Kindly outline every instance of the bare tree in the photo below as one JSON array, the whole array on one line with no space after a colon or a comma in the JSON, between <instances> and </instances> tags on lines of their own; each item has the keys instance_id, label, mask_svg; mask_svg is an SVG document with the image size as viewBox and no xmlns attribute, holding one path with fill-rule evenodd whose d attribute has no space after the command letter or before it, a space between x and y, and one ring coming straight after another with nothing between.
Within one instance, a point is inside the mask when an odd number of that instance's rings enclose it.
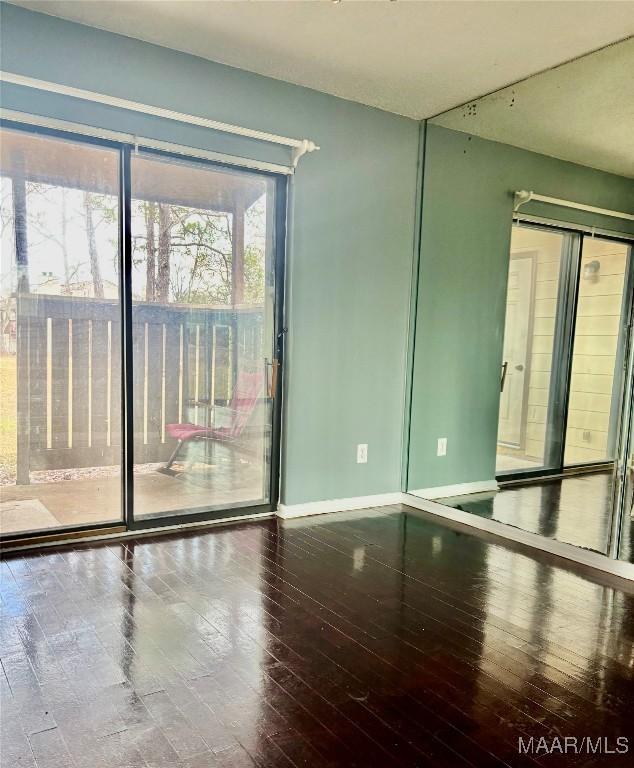
<instances>
[{"instance_id":1,"label":"bare tree","mask_svg":"<svg viewBox=\"0 0 634 768\"><path fill-rule=\"evenodd\" d=\"M156 250L155 231L156 205L152 202L148 202L144 204L144 210L146 229L146 286L145 301L154 301L156 290Z\"/></svg>"},{"instance_id":2,"label":"bare tree","mask_svg":"<svg viewBox=\"0 0 634 768\"><path fill-rule=\"evenodd\" d=\"M68 211L68 189L59 187L60 220L59 238L41 215L29 213L28 220L28 229L38 233L46 243L55 243L61 250L63 261L65 288L69 291L72 270L69 258L68 243L68 224L72 219ZM30 182L25 184L25 194L39 197L50 201L49 192L51 187L45 184Z\"/></svg>"},{"instance_id":3,"label":"bare tree","mask_svg":"<svg viewBox=\"0 0 634 768\"><path fill-rule=\"evenodd\" d=\"M85 221L88 245L90 269L93 285L95 298L103 298L104 294L95 235L95 227L93 217L93 209L91 196L89 192L84 192L84 201Z\"/></svg>"},{"instance_id":4,"label":"bare tree","mask_svg":"<svg viewBox=\"0 0 634 768\"><path fill-rule=\"evenodd\" d=\"M172 214L170 205L162 203L158 203L159 221L158 253L157 266L156 291L155 290L156 301L162 303L167 303L169 295L170 269L170 252L172 220Z\"/></svg>"},{"instance_id":5,"label":"bare tree","mask_svg":"<svg viewBox=\"0 0 634 768\"><path fill-rule=\"evenodd\" d=\"M62 251L65 277L65 283L68 290L69 286L70 276L67 241L67 226L68 222L67 209L67 190L62 188L61 193L61 242L59 243Z\"/></svg>"}]
</instances>

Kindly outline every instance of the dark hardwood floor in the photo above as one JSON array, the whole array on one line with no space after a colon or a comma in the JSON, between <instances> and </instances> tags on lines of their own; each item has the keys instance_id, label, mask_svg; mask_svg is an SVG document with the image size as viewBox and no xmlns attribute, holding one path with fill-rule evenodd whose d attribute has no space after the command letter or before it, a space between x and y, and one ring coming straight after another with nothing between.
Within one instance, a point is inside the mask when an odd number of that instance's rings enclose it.
<instances>
[{"instance_id":1,"label":"dark hardwood floor","mask_svg":"<svg viewBox=\"0 0 634 768\"><path fill-rule=\"evenodd\" d=\"M77 768L236 768L258 766L445 767L484 766L632 765L631 754L519 755L518 738L603 737L612 749L618 736L627 737L634 750L634 597L627 584L605 577L602 583L556 560L446 526L426 514L402 506L292 520L249 523L229 527L5 556L2 562L2 767Z\"/></svg>"},{"instance_id":2,"label":"dark hardwood floor","mask_svg":"<svg viewBox=\"0 0 634 768\"><path fill-rule=\"evenodd\" d=\"M611 513L612 472L588 473L561 478L545 479L538 482L502 487L498 492L489 494L477 494L440 500L441 503L556 540L606 554L608 547ZM634 531L629 518L624 523L624 538L629 542ZM627 551L626 560L631 552L631 546L624 547L623 552Z\"/></svg>"}]
</instances>

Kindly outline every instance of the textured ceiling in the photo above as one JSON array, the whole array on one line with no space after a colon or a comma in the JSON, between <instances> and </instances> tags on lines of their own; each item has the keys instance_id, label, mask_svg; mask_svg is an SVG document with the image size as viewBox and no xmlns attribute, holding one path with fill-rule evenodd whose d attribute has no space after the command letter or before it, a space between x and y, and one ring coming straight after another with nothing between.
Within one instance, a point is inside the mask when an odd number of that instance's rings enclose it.
<instances>
[{"instance_id":1,"label":"textured ceiling","mask_svg":"<svg viewBox=\"0 0 634 768\"><path fill-rule=\"evenodd\" d=\"M415 118L425 118L634 34L634 2L555 0L547 2L460 2L358 1L266 2L154 1L18 0L15 4L127 35Z\"/></svg>"}]
</instances>

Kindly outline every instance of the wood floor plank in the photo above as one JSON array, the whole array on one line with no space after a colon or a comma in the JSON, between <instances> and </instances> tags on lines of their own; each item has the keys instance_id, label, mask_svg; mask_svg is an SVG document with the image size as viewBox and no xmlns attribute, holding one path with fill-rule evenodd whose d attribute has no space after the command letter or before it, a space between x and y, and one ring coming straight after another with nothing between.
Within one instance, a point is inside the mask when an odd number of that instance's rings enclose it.
<instances>
[{"instance_id":1,"label":"wood floor plank","mask_svg":"<svg viewBox=\"0 0 634 768\"><path fill-rule=\"evenodd\" d=\"M546 694L556 711L561 712L562 704L571 709L575 709L575 700L579 694L571 689L572 677L579 669L572 670L573 674L564 672L559 667L565 664L541 647L538 660L525 647L518 647L517 638L488 623L487 630L492 639L500 635L500 641L487 651L488 663L480 666L492 677L503 676L511 687L513 675L519 677L517 669L521 671L521 678L525 679L526 669L531 669L534 674L530 684L534 689L535 700L543 701ZM456 612L442 602L430 608L428 595L424 595L426 605L422 607L410 598L402 603L406 609L403 613L404 628L415 636L418 628L424 625L426 639L435 638L448 650L455 649L454 664L459 664L462 659L473 658L473 654L481 658L477 636L470 632L472 624L463 618L456 618ZM385 631L385 625L381 623L380 618L371 618L366 623L376 631ZM594 688L587 687L584 694L591 703L594 699ZM359 594L353 602L358 608L364 597ZM329 605L337 605L337 598L330 598ZM293 547L289 541L287 551ZM302 553L308 552L302 548Z\"/></svg>"},{"instance_id":2,"label":"wood floor plank","mask_svg":"<svg viewBox=\"0 0 634 768\"><path fill-rule=\"evenodd\" d=\"M618 736L628 737L634 750L634 591L592 579L585 573L455 530L407 508L398 506L295 521L262 521L207 530L99 543L79 543L22 555L6 555L0 567L0 693L2 705L2 767L53 768L355 768L509 768L576 765L628 765L620 756L520 754L518 739L602 736L612 745Z\"/></svg>"}]
</instances>

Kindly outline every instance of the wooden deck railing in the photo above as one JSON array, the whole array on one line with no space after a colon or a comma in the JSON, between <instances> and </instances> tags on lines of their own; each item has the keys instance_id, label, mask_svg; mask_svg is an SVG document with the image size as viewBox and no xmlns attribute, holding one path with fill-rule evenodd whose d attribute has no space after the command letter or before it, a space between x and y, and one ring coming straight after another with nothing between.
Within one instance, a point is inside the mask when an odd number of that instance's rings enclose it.
<instances>
[{"instance_id":1,"label":"wooden deck railing","mask_svg":"<svg viewBox=\"0 0 634 768\"><path fill-rule=\"evenodd\" d=\"M121 461L121 366L120 309L117 300L23 294L18 297L17 350L17 483L29 483L30 471L116 465ZM229 400L238 360L262 362L262 339L264 319L263 308L217 309L135 302L133 310L133 402L135 448L134 463L163 462L172 450L165 428L168 423L187 421L202 423L208 418L209 405Z\"/></svg>"}]
</instances>

